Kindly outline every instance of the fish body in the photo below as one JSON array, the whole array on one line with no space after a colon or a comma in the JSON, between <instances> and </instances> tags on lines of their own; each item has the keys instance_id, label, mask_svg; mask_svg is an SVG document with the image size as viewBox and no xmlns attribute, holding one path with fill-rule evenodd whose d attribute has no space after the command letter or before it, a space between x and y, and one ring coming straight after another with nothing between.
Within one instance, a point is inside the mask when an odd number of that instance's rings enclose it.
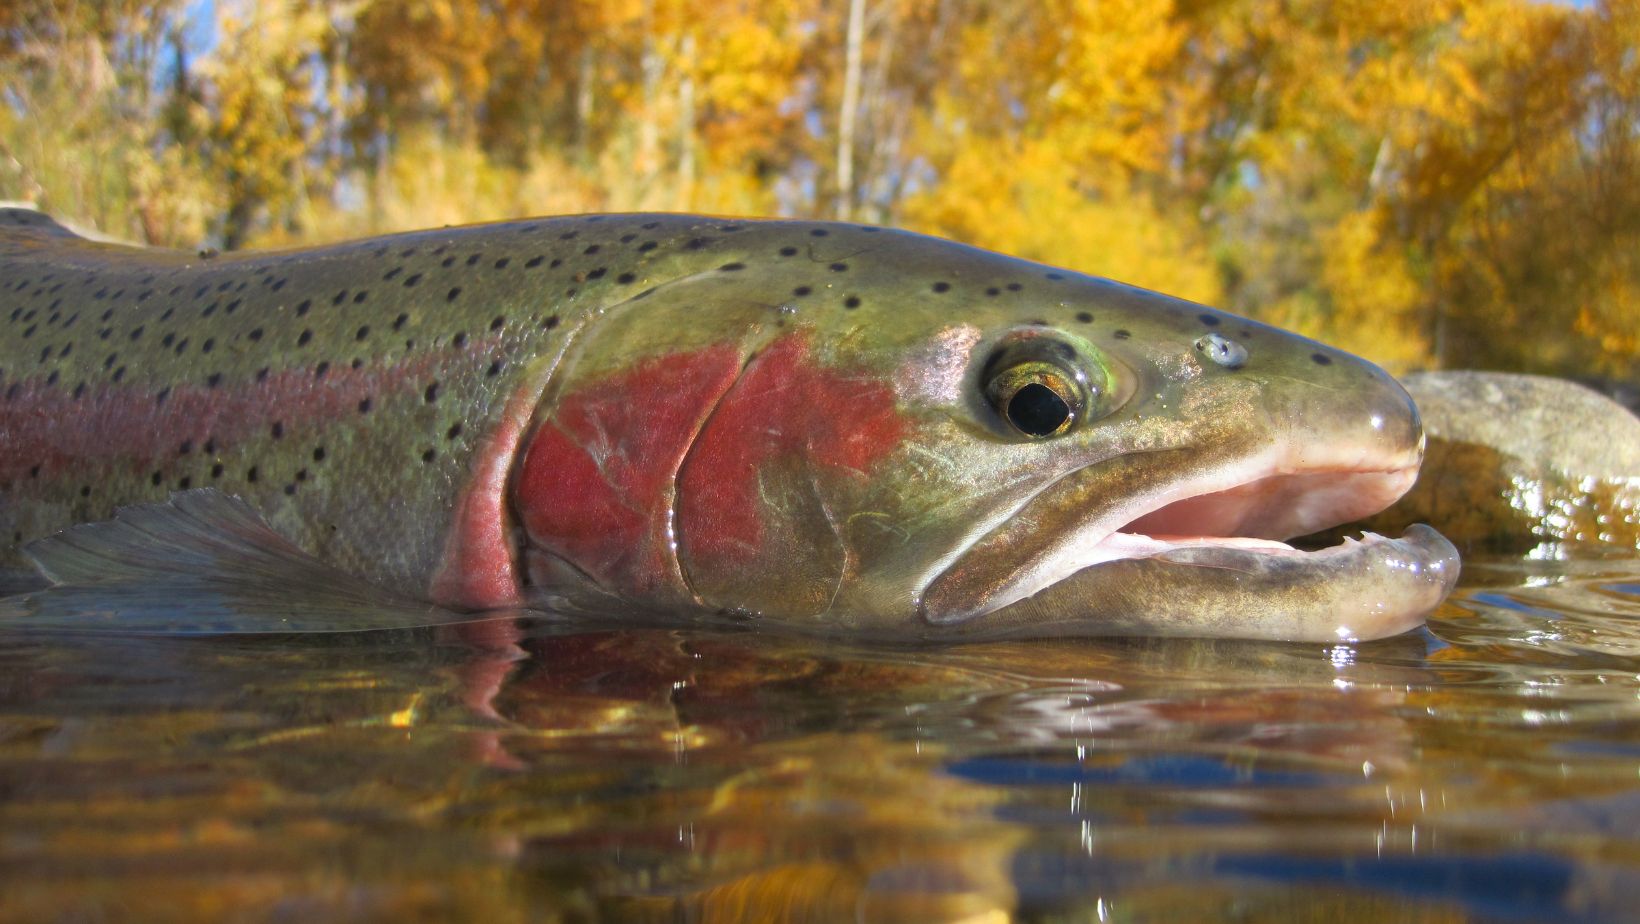
<instances>
[{"instance_id":1,"label":"fish body","mask_svg":"<svg viewBox=\"0 0 1640 924\"><path fill-rule=\"evenodd\" d=\"M209 489L240 498L304 554L374 584L465 611L528 605L769 622L806 628L898 636L1151 633L1296 638L1368 637L1406 629L1439 601L1456 578L1456 554L1430 529L1304 554L1280 541L1381 510L1411 485L1423 447L1417 414L1405 391L1369 363L1270 327L1156 293L906 232L840 223L738 220L682 215L588 215L441 229L276 253L194 254L90 243L29 212L0 212L0 567L26 567L28 543L177 493Z\"/></svg>"}]
</instances>

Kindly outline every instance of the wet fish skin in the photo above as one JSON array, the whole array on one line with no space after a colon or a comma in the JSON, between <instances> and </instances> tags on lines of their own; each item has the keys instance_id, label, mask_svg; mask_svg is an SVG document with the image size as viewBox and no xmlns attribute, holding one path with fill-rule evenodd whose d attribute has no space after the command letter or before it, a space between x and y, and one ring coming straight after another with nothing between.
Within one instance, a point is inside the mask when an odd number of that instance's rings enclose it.
<instances>
[{"instance_id":1,"label":"wet fish skin","mask_svg":"<svg viewBox=\"0 0 1640 924\"><path fill-rule=\"evenodd\" d=\"M1063 567L1070 540L1092 513L1115 515L1182 482L1205 483L1244 462L1366 468L1387 476L1360 497L1243 516L1256 536L1297 535L1387 504L1422 449L1417 415L1401 389L1370 364L1272 328L1175 299L918 235L853 225L650 215L568 217L436 230L285 252L206 256L90 244L24 213L1 213L0 319L0 535L10 540L0 565L21 566L20 545L126 506L205 486L241 496L303 550L365 579L451 605L478 609L534 602L755 618L860 632L927 633L1017 604L1043 574ZM1033 440L1010 428L985 398L986 357L1051 349L1091 390L1089 413L1062 437ZM1008 631L1067 620L1037 603L1007 619ZM1247 352L1241 363L1213 359L1211 334ZM1326 603L1311 580L1302 593L1305 614ZM1425 543L1418 552L1440 566L1447 550ZM1177 616L1163 631L1190 634L1190 619ZM1384 595L1409 593L1390 576Z\"/></svg>"}]
</instances>

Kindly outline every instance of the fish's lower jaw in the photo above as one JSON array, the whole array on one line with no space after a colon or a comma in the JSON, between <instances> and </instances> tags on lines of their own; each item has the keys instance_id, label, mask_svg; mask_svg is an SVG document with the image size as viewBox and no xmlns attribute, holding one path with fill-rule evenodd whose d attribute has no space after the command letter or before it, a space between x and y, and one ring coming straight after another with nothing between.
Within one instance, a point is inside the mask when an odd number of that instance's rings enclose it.
<instances>
[{"instance_id":1,"label":"fish's lower jaw","mask_svg":"<svg viewBox=\"0 0 1640 924\"><path fill-rule=\"evenodd\" d=\"M1264 542L1173 546L1144 557L1120 557L1076 571L993 608L966 615L925 613L925 617L951 635L970 638L1048 635L1112 635L1208 637L1323 643L1354 642L1393 636L1417 627L1445 598L1459 578L1458 551L1435 530L1419 523L1397 538L1370 535L1315 552L1267 548ZM1141 545L1132 538L1112 537L1116 546Z\"/></svg>"}]
</instances>

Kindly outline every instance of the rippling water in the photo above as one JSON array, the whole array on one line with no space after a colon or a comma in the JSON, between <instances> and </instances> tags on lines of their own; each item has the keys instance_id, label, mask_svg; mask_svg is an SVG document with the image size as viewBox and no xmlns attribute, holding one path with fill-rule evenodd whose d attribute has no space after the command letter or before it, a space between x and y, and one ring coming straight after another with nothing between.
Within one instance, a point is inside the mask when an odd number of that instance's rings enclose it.
<instances>
[{"instance_id":1,"label":"rippling water","mask_svg":"<svg viewBox=\"0 0 1640 924\"><path fill-rule=\"evenodd\" d=\"M1000 920L1155 920L1632 921L1640 891L1640 556L1583 554L1570 560L1470 559L1464 588L1420 633L1358 646L1111 640L995 644L931 650L865 648L746 632L578 631L544 624L525 626L519 655L482 649L430 632L220 640L0 635L0 921L428 918L504 921Z\"/></svg>"}]
</instances>

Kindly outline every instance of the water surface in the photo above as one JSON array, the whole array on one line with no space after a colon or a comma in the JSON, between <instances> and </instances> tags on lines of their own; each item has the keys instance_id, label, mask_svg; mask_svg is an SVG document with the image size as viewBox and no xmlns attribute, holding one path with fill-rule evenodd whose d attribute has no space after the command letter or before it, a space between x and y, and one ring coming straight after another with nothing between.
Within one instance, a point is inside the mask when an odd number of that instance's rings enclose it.
<instances>
[{"instance_id":1,"label":"water surface","mask_svg":"<svg viewBox=\"0 0 1640 924\"><path fill-rule=\"evenodd\" d=\"M488 921L1142 921L1146 920L1593 921L1633 919L1640 896L1640 556L1582 552L1567 560L1470 559L1463 588L1424 631L1381 642L1336 646L1158 640L1020 642L922 650L856 646L753 632L615 631L527 623L517 651L485 649L441 632L200 639L0 634L0 921L455 918Z\"/></svg>"}]
</instances>

